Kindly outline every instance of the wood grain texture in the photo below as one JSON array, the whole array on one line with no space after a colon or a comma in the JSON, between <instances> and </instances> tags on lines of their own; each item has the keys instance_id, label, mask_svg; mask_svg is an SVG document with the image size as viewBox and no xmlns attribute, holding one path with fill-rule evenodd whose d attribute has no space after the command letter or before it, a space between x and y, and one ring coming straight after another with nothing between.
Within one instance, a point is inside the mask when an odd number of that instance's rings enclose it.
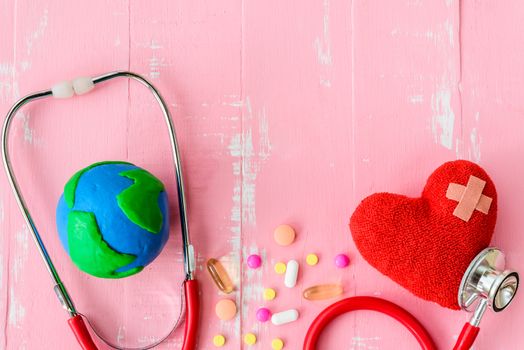
<instances>
[{"instance_id":1,"label":"wood grain texture","mask_svg":"<svg viewBox=\"0 0 524 350\"><path fill-rule=\"evenodd\" d=\"M346 295L378 295L405 307L425 324L441 349L451 348L468 315L417 299L370 267L358 254L347 228L350 214L362 198L378 190L418 195L429 173L444 161L461 158L478 162L489 172L498 188L500 213L493 243L506 251L511 267L524 272L521 235L524 167L519 161L523 145L524 77L521 24L524 19L524 5L519 1L430 0L276 1L233 0L215 3L206 1L114 1L64 2L56 0L20 1L0 0L0 112L4 113L21 95L48 87L60 80L125 68L147 76L161 91L173 113L186 172L190 223L198 260L198 276L202 283L203 322L199 349L211 350L213 334L222 333L227 337L226 349L248 348L241 339L246 332L257 333L258 343L248 349L268 349L273 337L282 337L288 349L299 349L308 324L327 303L308 303L300 297L303 288L319 283L343 282ZM108 338L117 343L140 347L165 335L179 312L182 271L175 188L166 132L157 106L142 86L123 80L102 86L89 95L65 101L38 102L24 109L15 121L11 141L14 165L40 232L79 310L87 314ZM54 224L55 204L67 179L78 169L99 160L128 160L148 169L166 183L172 207L172 236L162 255L139 275L119 281L97 280L78 271L61 248ZM76 344L30 236L1 171L0 180L0 349L76 349ZM324 349L418 349L408 332L385 317L366 311L344 316L326 331L321 343ZM506 312L485 316L476 349L519 349L524 342L519 320L524 305L519 296ZM214 305L221 297L204 268L209 257L221 258L238 288L231 296L239 306L239 314L234 321L219 321L214 314ZM274 312L296 307L301 315L297 322L279 327L256 322L255 311L264 304ZM294 258L301 263L298 287L286 290L281 277L273 273L273 263ZM272 230L282 222L295 226L299 235L293 245L284 249L273 242ZM242 263L252 252L263 256L263 268L251 271ZM335 270L333 257L344 251L352 258L349 269ZM178 329L159 349L179 349L181 333ZM279 295L272 303L261 300L264 287L274 287ZM321 260L315 268L305 265L305 255L316 252Z\"/></svg>"}]
</instances>

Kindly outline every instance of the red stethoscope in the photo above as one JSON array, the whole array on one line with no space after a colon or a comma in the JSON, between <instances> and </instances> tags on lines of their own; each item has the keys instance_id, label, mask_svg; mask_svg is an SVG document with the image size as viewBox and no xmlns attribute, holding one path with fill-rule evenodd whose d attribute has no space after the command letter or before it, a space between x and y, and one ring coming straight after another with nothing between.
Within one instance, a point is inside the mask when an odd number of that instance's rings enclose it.
<instances>
[{"instance_id":1,"label":"red stethoscope","mask_svg":"<svg viewBox=\"0 0 524 350\"><path fill-rule=\"evenodd\" d=\"M84 321L86 319L97 336L108 345L117 349L123 349L102 338L89 322L89 320L76 309L73 302L52 261L30 214L19 187L11 165L9 154L8 136L12 120L21 107L33 101L48 97L67 98L77 95L81 95L92 90L96 85L115 78L122 77L133 79L148 88L158 103L165 120L169 136L175 170L183 249L185 277L183 284L185 307L186 308L184 338L182 350L196 350L197 335L200 307L198 294L199 290L197 281L194 276L195 266L194 250L190 240L187 218L187 214L181 163L174 125L166 103L156 88L143 77L134 73L123 71L109 73L92 78L83 77L57 84L51 89L38 92L25 96L16 102L7 114L2 131L2 157L7 176L18 205L40 253L54 282L54 290L61 304L70 316L68 322L82 349L87 350L98 350L93 340ZM178 325L178 320L173 329L161 340L140 349L150 349L165 340Z\"/></svg>"},{"instance_id":2,"label":"red stethoscope","mask_svg":"<svg viewBox=\"0 0 524 350\"><path fill-rule=\"evenodd\" d=\"M480 329L479 327L480 321L487 308L491 308L494 312L499 312L506 308L512 301L517 291L519 282L519 275L516 271L505 270L505 258L503 253L495 248L486 248L478 254L469 266L463 276L458 293L458 304L465 311L474 311L472 318L464 326L453 349L458 350L466 350L471 348ZM421 323L407 311L396 304L380 298L364 296L358 296L341 300L329 306L318 315L309 328L304 341L303 350L318 350L317 343L322 332L329 323L342 314L353 311L362 310L376 311L387 315L395 319L408 329L414 336L423 350L433 350L437 349L430 335Z\"/></svg>"}]
</instances>

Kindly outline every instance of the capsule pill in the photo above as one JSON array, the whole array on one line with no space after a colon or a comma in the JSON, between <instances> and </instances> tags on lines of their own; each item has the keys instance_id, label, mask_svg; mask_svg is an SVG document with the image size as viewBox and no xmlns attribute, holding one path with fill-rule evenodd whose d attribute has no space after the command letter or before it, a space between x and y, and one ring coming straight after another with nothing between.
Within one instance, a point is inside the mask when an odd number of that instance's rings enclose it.
<instances>
[{"instance_id":1,"label":"capsule pill","mask_svg":"<svg viewBox=\"0 0 524 350\"><path fill-rule=\"evenodd\" d=\"M286 271L284 279L284 284L287 288L291 288L295 287L297 280L298 276L299 266L298 262L295 260L291 260L287 262Z\"/></svg>"},{"instance_id":2,"label":"capsule pill","mask_svg":"<svg viewBox=\"0 0 524 350\"><path fill-rule=\"evenodd\" d=\"M272 324L277 325L281 325L289 323L297 320L299 315L298 311L295 309L291 309L289 310L283 311L272 315L271 320Z\"/></svg>"},{"instance_id":3,"label":"capsule pill","mask_svg":"<svg viewBox=\"0 0 524 350\"><path fill-rule=\"evenodd\" d=\"M234 289L234 285L229 276L227 272L223 266L217 259L212 258L207 261L207 269L217 287L223 292L227 294L231 293Z\"/></svg>"},{"instance_id":4,"label":"capsule pill","mask_svg":"<svg viewBox=\"0 0 524 350\"><path fill-rule=\"evenodd\" d=\"M303 297L308 300L323 300L333 298L342 294L343 289L342 285L338 284L325 284L321 285L316 285L308 288L303 291Z\"/></svg>"}]
</instances>

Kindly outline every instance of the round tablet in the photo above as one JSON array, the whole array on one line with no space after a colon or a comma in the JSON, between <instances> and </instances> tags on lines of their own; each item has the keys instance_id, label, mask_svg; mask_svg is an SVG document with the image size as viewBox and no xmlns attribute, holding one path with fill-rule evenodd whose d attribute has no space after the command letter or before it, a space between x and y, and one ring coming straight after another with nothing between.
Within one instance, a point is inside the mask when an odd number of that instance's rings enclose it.
<instances>
[{"instance_id":1,"label":"round tablet","mask_svg":"<svg viewBox=\"0 0 524 350\"><path fill-rule=\"evenodd\" d=\"M256 254L252 254L254 255L250 255L247 259L247 263L250 268L255 269L259 268L261 265L262 261L260 256Z\"/></svg>"},{"instance_id":2,"label":"round tablet","mask_svg":"<svg viewBox=\"0 0 524 350\"><path fill-rule=\"evenodd\" d=\"M248 345L254 345L257 341L256 335L252 333L247 333L244 337L244 343Z\"/></svg>"},{"instance_id":3,"label":"round tablet","mask_svg":"<svg viewBox=\"0 0 524 350\"><path fill-rule=\"evenodd\" d=\"M284 345L284 342L279 338L275 338L274 340L273 338L271 345L273 350L279 350L283 349Z\"/></svg>"},{"instance_id":4,"label":"round tablet","mask_svg":"<svg viewBox=\"0 0 524 350\"><path fill-rule=\"evenodd\" d=\"M234 301L229 299L222 299L216 304L215 311L219 319L224 320L230 320L234 318L236 314L237 310L237 309L236 305Z\"/></svg>"},{"instance_id":5,"label":"round tablet","mask_svg":"<svg viewBox=\"0 0 524 350\"><path fill-rule=\"evenodd\" d=\"M295 239L296 234L294 229L290 226L285 224L277 227L274 231L274 238L277 244L281 245L282 246L287 246L291 244L292 244Z\"/></svg>"},{"instance_id":6,"label":"round tablet","mask_svg":"<svg viewBox=\"0 0 524 350\"><path fill-rule=\"evenodd\" d=\"M275 299L276 295L276 291L274 289L270 288L266 288L264 291L263 295L263 299L268 301L271 300Z\"/></svg>"},{"instance_id":7,"label":"round tablet","mask_svg":"<svg viewBox=\"0 0 524 350\"><path fill-rule=\"evenodd\" d=\"M265 308L259 308L256 313L256 317L258 321L262 322L266 322L270 320L271 318L271 312L269 309Z\"/></svg>"},{"instance_id":8,"label":"round tablet","mask_svg":"<svg viewBox=\"0 0 524 350\"><path fill-rule=\"evenodd\" d=\"M226 340L224 336L220 334L213 336L213 343L215 347L221 347L225 345Z\"/></svg>"},{"instance_id":9,"label":"round tablet","mask_svg":"<svg viewBox=\"0 0 524 350\"><path fill-rule=\"evenodd\" d=\"M335 265L339 268L344 268L348 266L349 264L349 258L347 255L343 254L338 254L335 258Z\"/></svg>"},{"instance_id":10,"label":"round tablet","mask_svg":"<svg viewBox=\"0 0 524 350\"><path fill-rule=\"evenodd\" d=\"M310 254L308 254L306 258L306 263L311 266L313 266L317 264L319 260L318 256L316 254L312 253Z\"/></svg>"},{"instance_id":11,"label":"round tablet","mask_svg":"<svg viewBox=\"0 0 524 350\"><path fill-rule=\"evenodd\" d=\"M274 267L275 272L278 274L284 274L286 272L286 268L287 268L286 264L282 262L277 262Z\"/></svg>"}]
</instances>

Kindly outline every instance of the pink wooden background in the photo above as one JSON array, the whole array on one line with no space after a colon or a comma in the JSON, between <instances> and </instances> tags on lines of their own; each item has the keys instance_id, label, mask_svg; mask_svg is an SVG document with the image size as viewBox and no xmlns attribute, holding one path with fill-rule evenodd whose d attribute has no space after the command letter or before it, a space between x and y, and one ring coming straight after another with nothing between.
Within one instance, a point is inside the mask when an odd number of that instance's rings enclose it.
<instances>
[{"instance_id":1,"label":"pink wooden background","mask_svg":"<svg viewBox=\"0 0 524 350\"><path fill-rule=\"evenodd\" d=\"M441 349L450 349L468 315L419 300L376 272L358 255L346 226L351 212L363 197L378 190L417 195L430 172L444 161L462 158L481 163L498 184L500 215L493 243L506 251L511 267L524 272L523 236L524 168L522 161L524 113L524 4L517 0L294 1L271 0L191 1L0 1L0 6L0 112L4 114L18 97L73 77L125 68L145 75L159 87L174 114L186 171L191 225L202 285L203 320L199 349L212 349L211 336L221 332L228 338L227 349L247 348L239 338L248 331L256 332L259 342L251 349L268 349L273 336L285 339L287 349L299 349L307 326L327 302L311 303L300 299L301 289L315 283L342 281L347 295L378 295L398 303L423 320ZM140 275L120 281L99 281L76 270L60 246L54 224L54 206L65 182L77 169L99 160L114 159L129 160L152 171L167 183L173 201L175 193L166 134L157 107L142 87L122 80L108 85L87 96L66 101L46 101L24 109L14 123L12 145L16 149L14 163L34 217L55 262L78 307L92 318L106 336L121 344L142 345L163 336L178 313L181 272L180 240L177 229L162 255ZM48 277L1 171L0 188L0 349L77 349L66 323L66 316L55 299ZM342 317L322 339L322 349L418 349L416 343L402 327L377 314L360 312ZM524 299L520 295L506 312L486 315L475 349L521 349L524 343L523 323ZM209 256L224 260L238 286L233 297L241 309L235 321L219 322L212 309L220 296L202 265ZM255 322L255 310L266 303L274 311L296 306L302 314L298 322L280 327ZM285 291L280 277L272 271L272 262L297 258L303 267L297 288ZM298 229L298 239L289 249L274 246L271 230L280 223L290 223ZM265 257L263 269L249 272L240 262L253 251ZM349 269L336 270L331 262L334 254L347 251L353 261ZM270 285L280 293L275 302L263 303L260 291ZM322 261L315 268L304 265L305 254L315 251ZM178 330L160 349L179 348L181 334Z\"/></svg>"}]
</instances>

